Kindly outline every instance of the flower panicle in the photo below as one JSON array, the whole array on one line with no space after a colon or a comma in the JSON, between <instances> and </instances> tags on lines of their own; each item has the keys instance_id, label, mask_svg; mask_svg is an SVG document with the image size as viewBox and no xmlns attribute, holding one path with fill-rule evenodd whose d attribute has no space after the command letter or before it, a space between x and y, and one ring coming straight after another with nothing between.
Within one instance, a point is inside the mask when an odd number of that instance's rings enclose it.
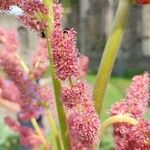
<instances>
[{"instance_id":1,"label":"flower panicle","mask_svg":"<svg viewBox=\"0 0 150 150\"><path fill-rule=\"evenodd\" d=\"M20 93L17 87L13 82L6 80L2 77L0 75L0 87L2 91L1 92L1 96L2 98L10 101L15 102L19 104L20 104Z\"/></svg>"},{"instance_id":2,"label":"flower panicle","mask_svg":"<svg viewBox=\"0 0 150 150\"><path fill-rule=\"evenodd\" d=\"M25 127L20 125L20 124L9 117L7 117L4 119L6 124L13 130L16 132L18 132L20 136L20 143L25 146L28 147L32 148L33 147L36 145L42 144L41 143L41 142L38 136L35 134L33 129L31 128Z\"/></svg>"},{"instance_id":3,"label":"flower panicle","mask_svg":"<svg viewBox=\"0 0 150 150\"><path fill-rule=\"evenodd\" d=\"M41 38L39 41L37 49L33 55L32 58L32 64L29 71L32 78L33 77L35 79L40 79L40 78L47 70L49 64L48 61L48 54L46 40Z\"/></svg>"},{"instance_id":4,"label":"flower panicle","mask_svg":"<svg viewBox=\"0 0 150 150\"><path fill-rule=\"evenodd\" d=\"M145 111L146 106L148 105L149 95L149 89L150 81L149 74L147 73L145 73L142 75L135 76L132 80L132 83L129 88L128 87L127 93L123 101L115 104L113 106L111 109L111 115L115 115L121 113L127 113L132 115L132 116L137 118L142 117Z\"/></svg>"},{"instance_id":5,"label":"flower panicle","mask_svg":"<svg viewBox=\"0 0 150 150\"><path fill-rule=\"evenodd\" d=\"M99 142L100 130L100 120L96 112L94 107L94 103L92 99L92 95L90 86L84 81L79 81L76 83L71 84L73 85L68 86L64 86L62 89L62 102L64 105L68 113L68 128L69 126L71 145L73 150L78 149L83 149L85 148L90 149L96 144Z\"/></svg>"},{"instance_id":6,"label":"flower panicle","mask_svg":"<svg viewBox=\"0 0 150 150\"><path fill-rule=\"evenodd\" d=\"M16 30L11 30L7 31L4 29L0 29L0 43L1 43L3 47L2 47L4 50L9 52L12 53L16 52L19 48L19 42L17 32Z\"/></svg>"},{"instance_id":7,"label":"flower panicle","mask_svg":"<svg viewBox=\"0 0 150 150\"><path fill-rule=\"evenodd\" d=\"M48 13L48 8L39 0L31 0L29 1L25 0L24 2L23 0L21 7L23 11L23 15L20 15L19 17L22 23L26 26L35 31L41 31L41 32L45 30L47 27L47 17L46 17Z\"/></svg>"},{"instance_id":8,"label":"flower panicle","mask_svg":"<svg viewBox=\"0 0 150 150\"><path fill-rule=\"evenodd\" d=\"M20 60L15 54L7 53L9 52L5 52L3 53L2 53L0 58L1 64L1 65L11 81L13 81L17 87L20 93L20 100L21 98L20 105L21 105L22 113L20 114L20 118L27 120L31 119L33 117L37 118L42 112L42 108L39 104L43 102L49 101L49 98L48 100L44 99L46 97L43 97L40 93L40 86L31 80L29 74L26 72L25 71L20 62Z\"/></svg>"},{"instance_id":9,"label":"flower panicle","mask_svg":"<svg viewBox=\"0 0 150 150\"><path fill-rule=\"evenodd\" d=\"M9 52L16 52L19 48L19 39L17 33L17 31L15 30L10 31L6 32L6 37L5 50L7 50Z\"/></svg>"},{"instance_id":10,"label":"flower panicle","mask_svg":"<svg viewBox=\"0 0 150 150\"><path fill-rule=\"evenodd\" d=\"M132 82L128 90L127 89L127 94L124 100L125 101L119 102L113 105L110 112L111 112L111 116L119 114L128 114L134 118L139 122L138 125L134 126L130 125L126 123L118 123L114 124L113 129L114 127L114 136L116 144L116 149L121 150L126 150L126 149L130 150L137 149L141 150L145 149L146 150L150 149L150 139L150 129L150 122L143 119L142 120L145 110L145 109L148 103L149 97L149 89L150 81L149 74L147 73L142 74L144 75L139 75L134 77L132 80ZM133 143L135 144L130 144Z\"/></svg>"},{"instance_id":11,"label":"flower panicle","mask_svg":"<svg viewBox=\"0 0 150 150\"><path fill-rule=\"evenodd\" d=\"M82 80L83 79L86 77L88 70L89 62L89 58L88 57L84 55L80 55L79 58L79 65L80 63L79 68L79 76Z\"/></svg>"},{"instance_id":12,"label":"flower panicle","mask_svg":"<svg viewBox=\"0 0 150 150\"><path fill-rule=\"evenodd\" d=\"M54 3L53 5L54 17L55 22L61 22L63 15L62 15L64 10L63 9L62 4L58 3Z\"/></svg>"},{"instance_id":13,"label":"flower panicle","mask_svg":"<svg viewBox=\"0 0 150 150\"><path fill-rule=\"evenodd\" d=\"M57 77L61 80L64 80L69 79L69 78L78 76L78 70L79 66L78 57L78 51L76 45L76 32L74 29L64 30L61 25L62 14L63 10L62 6L59 4L54 4L53 8L54 10L54 26L52 31L50 40L52 48L52 57L53 59Z\"/></svg>"},{"instance_id":14,"label":"flower panicle","mask_svg":"<svg viewBox=\"0 0 150 150\"><path fill-rule=\"evenodd\" d=\"M56 73L57 77L61 80L64 80L69 79L69 78L78 76L78 70L79 66L78 59L78 52L76 46L75 36L76 32L72 29L65 31L61 28L63 27L55 27L53 31L51 40L52 46L53 52L52 50L52 55L54 62L55 67L56 69Z\"/></svg>"},{"instance_id":15,"label":"flower panicle","mask_svg":"<svg viewBox=\"0 0 150 150\"><path fill-rule=\"evenodd\" d=\"M65 105L67 109L71 109L76 107L81 104L82 105L84 105L86 102L93 103L92 98L91 92L90 91L91 89L89 85L85 82L80 81L74 84L70 87L71 86L66 86L61 89L63 89L62 92L62 101L64 105Z\"/></svg>"},{"instance_id":16,"label":"flower panicle","mask_svg":"<svg viewBox=\"0 0 150 150\"><path fill-rule=\"evenodd\" d=\"M73 149L77 149L80 145L81 146L90 150L94 145L99 143L100 133L100 121L98 116L96 112L92 112L84 111L86 112L78 113L74 112L69 114L68 120L68 124L70 132L71 141L72 147Z\"/></svg>"},{"instance_id":17,"label":"flower panicle","mask_svg":"<svg viewBox=\"0 0 150 150\"><path fill-rule=\"evenodd\" d=\"M80 81L76 80L74 83L74 81L68 85L63 85L62 88L61 98L62 102L65 107L67 114L67 118L70 135L71 146L73 150L78 149L89 149L93 148L93 146L99 142L100 130L100 120L96 112L94 107L94 103L92 99L92 95L90 86L84 81ZM56 72L56 75L59 80L69 80L76 79L80 78L83 74L82 75L78 72L82 71L85 66L87 61L85 61L85 65L84 66L84 61L82 67L79 66L79 64L84 59L80 60L79 55L76 45L76 32L74 29L70 29L64 30L61 25L62 14L62 10L61 5L57 4L53 7L58 9L54 9L54 27L52 32L50 41L52 46L52 59L53 59Z\"/></svg>"}]
</instances>

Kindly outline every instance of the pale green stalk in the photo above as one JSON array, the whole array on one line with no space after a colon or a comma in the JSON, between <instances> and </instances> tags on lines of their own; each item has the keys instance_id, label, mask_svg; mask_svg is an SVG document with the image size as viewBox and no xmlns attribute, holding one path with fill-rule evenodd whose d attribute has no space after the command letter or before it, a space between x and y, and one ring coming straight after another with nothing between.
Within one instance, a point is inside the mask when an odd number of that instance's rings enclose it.
<instances>
[{"instance_id":1,"label":"pale green stalk","mask_svg":"<svg viewBox=\"0 0 150 150\"><path fill-rule=\"evenodd\" d=\"M45 150L49 150L49 146L40 128L35 118L33 118L32 117L31 122L34 128L42 143L45 148Z\"/></svg>"},{"instance_id":2,"label":"pale green stalk","mask_svg":"<svg viewBox=\"0 0 150 150\"><path fill-rule=\"evenodd\" d=\"M47 41L48 50L50 65L50 72L52 79L53 86L54 90L56 105L57 111L59 122L61 134L61 138L63 142L64 149L66 150L70 150L71 148L70 149L70 144L69 137L67 129L67 122L65 113L62 102L61 101L61 82L57 79L55 74L55 70L52 57L51 54L52 50L51 52L51 45L50 41L49 41L53 26L54 18L53 14L52 5L53 1L51 0L44 0L44 2L49 9L48 24L48 26L44 33L45 33Z\"/></svg>"},{"instance_id":3,"label":"pale green stalk","mask_svg":"<svg viewBox=\"0 0 150 150\"><path fill-rule=\"evenodd\" d=\"M104 50L104 52L101 61L98 71L95 84L93 93L93 97L95 102L95 107L98 114L100 115L103 101L106 90L107 85L110 78L110 77L114 63L118 54L118 51L121 43L127 20L131 3L130 0L120 0L119 3L118 9L116 14L113 26Z\"/></svg>"},{"instance_id":4,"label":"pale green stalk","mask_svg":"<svg viewBox=\"0 0 150 150\"><path fill-rule=\"evenodd\" d=\"M53 116L52 116L50 111L47 111L48 115L48 120L51 128L51 132L53 137L55 141L57 146L57 150L61 150L62 148L61 147L61 143L59 133L55 122L53 118Z\"/></svg>"},{"instance_id":5,"label":"pale green stalk","mask_svg":"<svg viewBox=\"0 0 150 150\"><path fill-rule=\"evenodd\" d=\"M114 124L119 123L126 123L132 125L138 125L138 121L135 119L131 117L127 114L121 114L117 115L110 117L102 124L101 129L101 137L105 134L108 128L109 127Z\"/></svg>"},{"instance_id":6,"label":"pale green stalk","mask_svg":"<svg viewBox=\"0 0 150 150\"><path fill-rule=\"evenodd\" d=\"M52 80L54 91L56 104L58 116L60 128L62 138L61 138L63 142L64 148L66 150L70 150L70 146L69 137L67 129L67 122L65 113L62 102L61 101L61 85L60 81L56 78L55 73L54 66L52 60L53 59L50 59L50 68ZM49 57L51 58L51 50L50 43L48 42L47 41L48 45Z\"/></svg>"}]
</instances>

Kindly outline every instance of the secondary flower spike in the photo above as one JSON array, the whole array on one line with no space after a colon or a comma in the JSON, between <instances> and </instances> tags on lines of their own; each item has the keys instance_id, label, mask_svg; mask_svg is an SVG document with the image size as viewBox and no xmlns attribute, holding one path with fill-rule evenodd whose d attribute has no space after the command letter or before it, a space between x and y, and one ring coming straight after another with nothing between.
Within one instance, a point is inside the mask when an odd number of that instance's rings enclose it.
<instances>
[{"instance_id":1,"label":"secondary flower spike","mask_svg":"<svg viewBox=\"0 0 150 150\"><path fill-rule=\"evenodd\" d=\"M30 74L32 78L33 76L33 78L38 80L47 70L49 64L48 59L48 54L46 40L41 38L39 41L38 46L32 57L32 64L30 68Z\"/></svg>"},{"instance_id":2,"label":"secondary flower spike","mask_svg":"<svg viewBox=\"0 0 150 150\"><path fill-rule=\"evenodd\" d=\"M62 94L62 101L64 105L65 105L67 109L73 109L71 108L76 107L80 104L83 105L87 102L92 103L92 95L90 91L91 91L91 89L89 85L85 82L76 82L78 83L74 84L70 87L71 86L63 87Z\"/></svg>"},{"instance_id":3,"label":"secondary flower spike","mask_svg":"<svg viewBox=\"0 0 150 150\"><path fill-rule=\"evenodd\" d=\"M95 113L97 112L84 112L78 113L74 112L70 114L68 119L68 123L70 131L71 141L73 150L77 150L78 145L82 145L86 150L87 147L87 150L91 150L94 145L98 143L100 134L100 123L99 116Z\"/></svg>"},{"instance_id":4,"label":"secondary flower spike","mask_svg":"<svg viewBox=\"0 0 150 150\"><path fill-rule=\"evenodd\" d=\"M150 4L150 0L136 0L134 1L138 4Z\"/></svg>"},{"instance_id":5,"label":"secondary flower spike","mask_svg":"<svg viewBox=\"0 0 150 150\"><path fill-rule=\"evenodd\" d=\"M29 1L25 0L22 4L23 15L20 16L20 18L22 22L25 26L29 27L33 30L38 31L44 31L44 30L47 26L47 18L45 17L48 13L48 10L46 6L39 0L31 0Z\"/></svg>"},{"instance_id":6,"label":"secondary flower spike","mask_svg":"<svg viewBox=\"0 0 150 150\"><path fill-rule=\"evenodd\" d=\"M54 28L52 35L52 44L53 52L52 52L55 68L56 66L56 73L58 78L62 80L65 80L71 77L74 77L78 75L78 56L77 58L78 53L76 48L76 44L75 37L76 33L73 28L67 31L64 31L61 26Z\"/></svg>"},{"instance_id":7,"label":"secondary flower spike","mask_svg":"<svg viewBox=\"0 0 150 150\"><path fill-rule=\"evenodd\" d=\"M140 75L136 76L132 79L132 83L128 89L127 92L126 96L124 100L113 105L113 107L111 109L111 115L124 114L126 113L131 115L136 118L138 118L142 117L145 111L145 109L148 104L149 96L149 91L148 93L150 81L149 74L147 73L143 74L145 75Z\"/></svg>"},{"instance_id":8,"label":"secondary flower spike","mask_svg":"<svg viewBox=\"0 0 150 150\"><path fill-rule=\"evenodd\" d=\"M78 68L78 53L76 45L76 31L73 29L67 30L63 30L62 25L61 27L62 10L61 5L57 4L55 4L54 7L54 28L52 32L50 41L52 46L52 55L54 62L54 63L56 70L56 74L59 79L64 80L68 79L72 77L76 77L77 76L79 72Z\"/></svg>"},{"instance_id":9,"label":"secondary flower spike","mask_svg":"<svg viewBox=\"0 0 150 150\"><path fill-rule=\"evenodd\" d=\"M128 114L133 117L139 121L139 124L136 126L129 125L126 123L117 123L113 126L114 128L114 136L116 144L116 150L149 150L150 148L150 122L149 122L142 120L145 110L146 107L148 103L149 97L149 87L150 79L148 73L146 73L143 75L136 76L132 79L132 83L127 92L127 94L124 100L124 101L114 104L112 108L111 109L111 115L124 114ZM135 144L130 144L133 143Z\"/></svg>"},{"instance_id":10,"label":"secondary flower spike","mask_svg":"<svg viewBox=\"0 0 150 150\"><path fill-rule=\"evenodd\" d=\"M19 133L20 137L20 143L23 145L31 148L35 146L36 145L42 144L41 143L41 142L38 136L35 134L33 129L26 127L21 126L21 125L13 120L9 117L6 117L5 119L5 123L14 131Z\"/></svg>"}]
</instances>

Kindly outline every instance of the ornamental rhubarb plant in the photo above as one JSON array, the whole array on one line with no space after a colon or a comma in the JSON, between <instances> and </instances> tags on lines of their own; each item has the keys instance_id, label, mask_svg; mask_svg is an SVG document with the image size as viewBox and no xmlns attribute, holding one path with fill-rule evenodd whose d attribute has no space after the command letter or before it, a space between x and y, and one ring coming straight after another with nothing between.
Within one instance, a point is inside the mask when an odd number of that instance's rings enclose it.
<instances>
[{"instance_id":1,"label":"ornamental rhubarb plant","mask_svg":"<svg viewBox=\"0 0 150 150\"><path fill-rule=\"evenodd\" d=\"M6 75L1 74L0 79L0 104L6 107L11 111L15 111L18 117L18 122L8 116L4 120L9 127L20 135L20 141L21 145L38 150L97 150L108 127L112 125L113 129L113 135L115 140L116 150L150 150L150 121L144 119L143 115L148 104L149 96L149 90L150 78L147 72L142 75L133 77L131 85L127 91L125 98L121 101L114 104L110 110L110 117L102 123L100 114L101 114L106 89L112 70L115 61L118 54L119 48L122 40L131 6L135 3L140 4L148 4L150 0L119 0L118 7L112 28L105 47L98 71L93 91L85 79L88 67L89 59L78 51L76 39L76 32L73 28L65 30L62 25L63 7L58 1L52 0L4 0L0 2L0 10L4 12L8 12L14 4L24 11L21 15L16 16L25 26L35 32L42 33L43 37L39 38L38 46L33 55L31 65L26 65L19 55L19 44L16 31L7 31L0 28L0 65ZM44 128L40 121L43 115L48 120L50 128L50 134L53 140L48 139ZM43 75L47 70L49 73L49 77L52 81L51 87L44 85L40 85L39 82ZM56 108L58 119L54 119L51 108Z\"/></svg>"}]
</instances>

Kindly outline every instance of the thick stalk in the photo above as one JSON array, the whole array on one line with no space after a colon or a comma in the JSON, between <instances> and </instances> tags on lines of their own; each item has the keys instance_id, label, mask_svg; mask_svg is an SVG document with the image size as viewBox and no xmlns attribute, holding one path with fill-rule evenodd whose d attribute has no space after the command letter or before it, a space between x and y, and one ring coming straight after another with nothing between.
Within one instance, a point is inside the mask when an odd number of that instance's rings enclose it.
<instances>
[{"instance_id":1,"label":"thick stalk","mask_svg":"<svg viewBox=\"0 0 150 150\"><path fill-rule=\"evenodd\" d=\"M112 70L114 63L118 54L118 50L120 46L125 28L128 16L131 3L130 0L120 0L119 3L118 9L116 14L113 26L104 50L104 52L101 61L98 71L94 88L93 95L94 100L97 113L100 115L102 107L102 105L106 89Z\"/></svg>"},{"instance_id":2,"label":"thick stalk","mask_svg":"<svg viewBox=\"0 0 150 150\"><path fill-rule=\"evenodd\" d=\"M119 123L126 123L132 125L138 125L138 121L135 119L131 117L127 114L122 115L124 114L121 114L117 115L110 117L102 124L101 129L101 138L104 134L104 132L105 134L108 128L109 127L114 124Z\"/></svg>"},{"instance_id":3,"label":"thick stalk","mask_svg":"<svg viewBox=\"0 0 150 150\"><path fill-rule=\"evenodd\" d=\"M49 10L48 22L48 26L44 33L45 33L47 41L48 50L50 66L50 72L52 79L53 86L54 90L56 104L58 117L59 121L60 128L61 134L61 138L63 142L64 149L66 150L70 150L71 148L70 149L69 135L66 133L68 133L67 128L67 122L65 113L62 102L61 101L61 82L57 79L55 74L55 70L52 57L51 54L52 53L51 50L51 45L50 41L49 41L51 37L50 36L52 31L54 19L52 6L53 2L52 0L44 0L44 3L48 6Z\"/></svg>"},{"instance_id":4,"label":"thick stalk","mask_svg":"<svg viewBox=\"0 0 150 150\"><path fill-rule=\"evenodd\" d=\"M49 150L49 146L45 138L44 137L44 136L35 118L33 118L32 117L31 122L35 130L41 141L45 148L45 150Z\"/></svg>"},{"instance_id":5,"label":"thick stalk","mask_svg":"<svg viewBox=\"0 0 150 150\"><path fill-rule=\"evenodd\" d=\"M66 150L70 150L70 146L69 137L67 130L67 124L66 117L62 102L61 101L61 97L60 99L61 93L61 85L60 81L56 78L55 73L54 65L52 60L51 57L51 49L50 42L47 42L48 46L48 49L50 61L50 68L52 80L54 91L56 104L58 116L59 122L61 133L62 138L61 138L63 142L64 148Z\"/></svg>"},{"instance_id":6,"label":"thick stalk","mask_svg":"<svg viewBox=\"0 0 150 150\"><path fill-rule=\"evenodd\" d=\"M57 146L57 150L62 150L61 145L61 143L59 133L57 129L57 127L52 115L51 114L51 113L48 109L47 114L49 123L51 128L51 132L53 137L55 141Z\"/></svg>"}]
</instances>

